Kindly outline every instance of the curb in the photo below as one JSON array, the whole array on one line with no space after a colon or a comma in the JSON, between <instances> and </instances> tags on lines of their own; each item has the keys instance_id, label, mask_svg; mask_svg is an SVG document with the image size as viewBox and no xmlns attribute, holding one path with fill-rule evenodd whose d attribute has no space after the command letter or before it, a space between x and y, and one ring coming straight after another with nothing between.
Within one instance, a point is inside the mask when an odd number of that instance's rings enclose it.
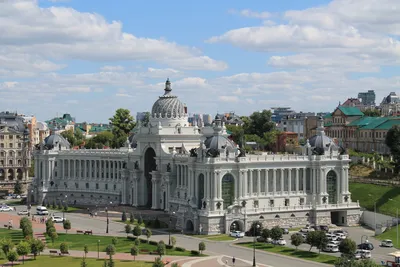
<instances>
[{"instance_id":1,"label":"curb","mask_svg":"<svg viewBox=\"0 0 400 267\"><path fill-rule=\"evenodd\" d=\"M315 264L317 264L321 266L331 266L329 267L333 266L328 264L323 263L306 260L300 258L294 257L289 256L272 252L264 251L265 250L256 249L256 253L257 252L263 253L268 255L272 255L288 259L296 260L301 261L305 263L309 263L311 262ZM229 244L230 248L231 247L241 248L246 250L253 251L253 249L233 244Z\"/></svg>"}]
</instances>

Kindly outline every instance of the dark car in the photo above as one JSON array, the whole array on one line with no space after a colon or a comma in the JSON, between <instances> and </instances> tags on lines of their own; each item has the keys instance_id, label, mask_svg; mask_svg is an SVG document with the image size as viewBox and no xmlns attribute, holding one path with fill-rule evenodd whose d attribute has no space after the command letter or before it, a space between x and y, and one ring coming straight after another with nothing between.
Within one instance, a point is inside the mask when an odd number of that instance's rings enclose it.
<instances>
[{"instance_id":1,"label":"dark car","mask_svg":"<svg viewBox=\"0 0 400 267\"><path fill-rule=\"evenodd\" d=\"M325 225L320 225L319 227L321 231L328 232L329 232L329 226Z\"/></svg>"},{"instance_id":2,"label":"dark car","mask_svg":"<svg viewBox=\"0 0 400 267\"><path fill-rule=\"evenodd\" d=\"M280 228L282 229L282 233L285 234L289 234L289 232L288 228Z\"/></svg>"},{"instance_id":3,"label":"dark car","mask_svg":"<svg viewBox=\"0 0 400 267\"><path fill-rule=\"evenodd\" d=\"M371 252L374 248L373 244L371 243L364 243L360 244L356 247L359 249L366 250L370 250Z\"/></svg>"}]
</instances>

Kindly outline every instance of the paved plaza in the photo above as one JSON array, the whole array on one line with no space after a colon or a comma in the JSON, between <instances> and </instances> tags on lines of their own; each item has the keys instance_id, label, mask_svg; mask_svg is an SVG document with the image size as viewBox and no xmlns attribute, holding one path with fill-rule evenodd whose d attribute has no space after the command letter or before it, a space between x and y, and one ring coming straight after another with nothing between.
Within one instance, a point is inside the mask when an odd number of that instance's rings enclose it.
<instances>
[{"instance_id":1,"label":"paved plaza","mask_svg":"<svg viewBox=\"0 0 400 267\"><path fill-rule=\"evenodd\" d=\"M177 246L182 246L189 250L198 250L198 244L201 240L206 243L206 254L211 257L193 258L185 258L166 257L178 262L181 266L188 267L192 266L198 267L227 266L232 266L232 257L235 256L236 260L235 267L248 266L252 266L253 254L252 249L236 246L235 247L234 242L251 241L252 238L246 238L235 241L225 242L212 241L174 233L173 235L177 241ZM78 230L92 230L95 235L127 236L124 230L124 224L113 221L116 217L109 220L109 234L106 234L107 221L106 217L91 217L87 214L77 213L67 213L66 218L70 220L72 225L71 234ZM267 267L291 266L302 267L327 266L329 265L307 261L301 259L260 251L256 252L257 265ZM350 237L359 244L361 237L366 236L370 242L374 244L375 248L372 254L374 259L378 262L393 259L387 254L396 250L391 248L383 248L379 247L379 241L373 238L373 232L359 227L344 228L349 231ZM0 225L3 226L12 220L14 228L18 228L20 217L14 212L5 212L0 214ZM169 237L167 230L153 230L153 235L150 239L156 241L163 240L167 245ZM34 232L43 233L46 225L37 221L33 223ZM148 255L141 255L136 259L149 259L154 260L154 256ZM308 250L309 246L306 244L302 244L299 249ZM63 231L62 224L55 224L57 230ZM288 243L288 247L291 247L289 238L289 234L284 236ZM26 208L23 206L17 206L17 211ZM132 255L126 254L129 259L132 259ZM82 256L80 252L79 256Z\"/></svg>"}]
</instances>

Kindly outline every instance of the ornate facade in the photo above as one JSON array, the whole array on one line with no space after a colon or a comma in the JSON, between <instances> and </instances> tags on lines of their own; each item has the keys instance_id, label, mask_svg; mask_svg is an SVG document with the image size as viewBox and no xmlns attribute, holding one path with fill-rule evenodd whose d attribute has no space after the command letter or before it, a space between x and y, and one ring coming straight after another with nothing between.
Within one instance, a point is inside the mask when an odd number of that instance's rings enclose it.
<instances>
[{"instance_id":1,"label":"ornate facade","mask_svg":"<svg viewBox=\"0 0 400 267\"><path fill-rule=\"evenodd\" d=\"M125 147L115 150L70 150L68 142L59 135L54 134L47 138L35 155L36 172L32 198L38 202L51 202L67 196L68 202L79 204L106 205L110 203L137 206L146 206L153 209L166 211L178 217L176 228L208 234L226 233L233 229L247 230L253 221L260 221L267 226L280 225L330 224L349 225L357 223L359 218L359 204L352 202L348 187L348 177L349 157L324 134L323 119L319 119L318 134L309 139L299 155L273 155L266 153L247 155L228 139L224 124L220 117L216 117L212 126L189 125L186 109L176 96L172 95L171 83L167 81L164 95L159 98L153 106L150 120L147 125L138 124L135 135L127 141Z\"/></svg>"}]
</instances>

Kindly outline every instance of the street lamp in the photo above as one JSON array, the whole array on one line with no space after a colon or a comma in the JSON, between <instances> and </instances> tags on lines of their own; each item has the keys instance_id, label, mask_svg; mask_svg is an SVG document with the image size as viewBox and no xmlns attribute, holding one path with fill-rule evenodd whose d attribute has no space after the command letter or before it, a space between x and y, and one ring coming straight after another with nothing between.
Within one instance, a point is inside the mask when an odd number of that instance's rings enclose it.
<instances>
[{"instance_id":1,"label":"street lamp","mask_svg":"<svg viewBox=\"0 0 400 267\"><path fill-rule=\"evenodd\" d=\"M106 206L105 208L107 220L106 223L107 223L106 230L107 235L109 232L109 218L108 211L108 207ZM110 205L112 205L112 202L110 202Z\"/></svg>"},{"instance_id":2,"label":"street lamp","mask_svg":"<svg viewBox=\"0 0 400 267\"><path fill-rule=\"evenodd\" d=\"M99 259L99 248L100 240L98 240L97 245L97 253L98 251L97 259Z\"/></svg>"},{"instance_id":3,"label":"street lamp","mask_svg":"<svg viewBox=\"0 0 400 267\"><path fill-rule=\"evenodd\" d=\"M255 248L256 244L256 229L260 228L260 226L257 222L257 224L253 226L253 237L254 235L253 244L253 265L251 266L256 267L256 252Z\"/></svg>"},{"instance_id":4,"label":"street lamp","mask_svg":"<svg viewBox=\"0 0 400 267\"><path fill-rule=\"evenodd\" d=\"M169 221L169 245L171 245L171 229L172 215L175 215L175 212L172 212L172 214L170 214Z\"/></svg>"}]
</instances>

